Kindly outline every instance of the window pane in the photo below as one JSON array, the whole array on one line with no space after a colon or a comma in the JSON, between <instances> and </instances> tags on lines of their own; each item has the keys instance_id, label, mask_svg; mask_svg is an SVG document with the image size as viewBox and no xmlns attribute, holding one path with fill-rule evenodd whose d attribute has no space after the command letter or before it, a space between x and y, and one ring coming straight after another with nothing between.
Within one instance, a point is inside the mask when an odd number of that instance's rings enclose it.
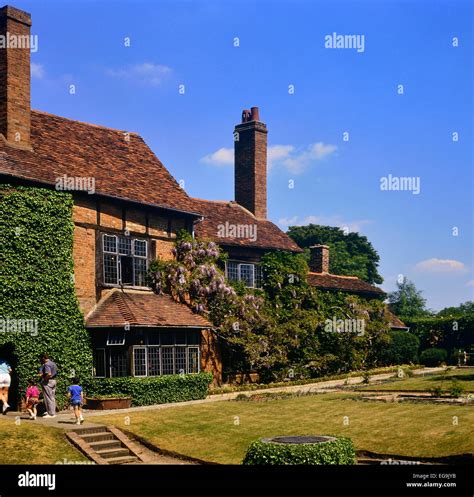
<instances>
[{"instance_id":1,"label":"window pane","mask_svg":"<svg viewBox=\"0 0 474 497\"><path fill-rule=\"evenodd\" d=\"M186 372L186 347L176 347L175 349L176 371L177 374L185 374Z\"/></svg>"},{"instance_id":2,"label":"window pane","mask_svg":"<svg viewBox=\"0 0 474 497\"><path fill-rule=\"evenodd\" d=\"M104 234L103 239L104 252L109 252L116 253L117 251L117 247L116 243L117 241L115 236L111 235L105 235Z\"/></svg>"},{"instance_id":3,"label":"window pane","mask_svg":"<svg viewBox=\"0 0 474 497\"><path fill-rule=\"evenodd\" d=\"M148 376L155 376L160 375L160 347L148 347Z\"/></svg>"},{"instance_id":4,"label":"window pane","mask_svg":"<svg viewBox=\"0 0 474 497\"><path fill-rule=\"evenodd\" d=\"M252 264L240 264L240 280L244 282L244 284L248 287L253 287L254 285L254 265Z\"/></svg>"},{"instance_id":5,"label":"window pane","mask_svg":"<svg viewBox=\"0 0 474 497\"><path fill-rule=\"evenodd\" d=\"M163 347L162 350L162 374L174 374L173 350L173 347Z\"/></svg>"},{"instance_id":6,"label":"window pane","mask_svg":"<svg viewBox=\"0 0 474 497\"><path fill-rule=\"evenodd\" d=\"M125 237L119 237L119 253L122 255L132 255L131 247L131 243L133 241L129 238Z\"/></svg>"},{"instance_id":7,"label":"window pane","mask_svg":"<svg viewBox=\"0 0 474 497\"><path fill-rule=\"evenodd\" d=\"M126 285L133 285L133 258L126 256L120 256L121 278L121 284Z\"/></svg>"},{"instance_id":8,"label":"window pane","mask_svg":"<svg viewBox=\"0 0 474 497\"><path fill-rule=\"evenodd\" d=\"M196 347L189 347L188 350L188 372L191 373L197 373L200 371L199 358L199 349Z\"/></svg>"},{"instance_id":9,"label":"window pane","mask_svg":"<svg viewBox=\"0 0 474 497\"><path fill-rule=\"evenodd\" d=\"M125 343L125 331L123 330L113 330L115 331L110 331L108 334L107 341L107 345L124 345Z\"/></svg>"},{"instance_id":10,"label":"window pane","mask_svg":"<svg viewBox=\"0 0 474 497\"><path fill-rule=\"evenodd\" d=\"M94 351L94 376L97 377L105 377L106 375L105 349L97 349L95 350Z\"/></svg>"},{"instance_id":11,"label":"window pane","mask_svg":"<svg viewBox=\"0 0 474 497\"><path fill-rule=\"evenodd\" d=\"M146 286L146 259L142 259L136 258L134 260L135 278L134 285L137 286Z\"/></svg>"},{"instance_id":12,"label":"window pane","mask_svg":"<svg viewBox=\"0 0 474 497\"><path fill-rule=\"evenodd\" d=\"M144 240L134 240L134 254L137 256L142 257L146 257L147 255L147 242Z\"/></svg>"},{"instance_id":13,"label":"window pane","mask_svg":"<svg viewBox=\"0 0 474 497\"><path fill-rule=\"evenodd\" d=\"M228 261L230 262L227 262L227 278L231 281L238 281L239 277L238 276L238 263L232 261Z\"/></svg>"},{"instance_id":14,"label":"window pane","mask_svg":"<svg viewBox=\"0 0 474 497\"><path fill-rule=\"evenodd\" d=\"M117 256L114 255L104 254L104 280L106 284L118 284L117 275Z\"/></svg>"},{"instance_id":15,"label":"window pane","mask_svg":"<svg viewBox=\"0 0 474 497\"><path fill-rule=\"evenodd\" d=\"M143 346L142 348L133 348L134 360L134 376L146 376L146 350Z\"/></svg>"},{"instance_id":16,"label":"window pane","mask_svg":"<svg viewBox=\"0 0 474 497\"><path fill-rule=\"evenodd\" d=\"M127 376L128 372L127 361L127 354L126 349L110 349L111 371L111 376L114 377L123 376Z\"/></svg>"}]
</instances>

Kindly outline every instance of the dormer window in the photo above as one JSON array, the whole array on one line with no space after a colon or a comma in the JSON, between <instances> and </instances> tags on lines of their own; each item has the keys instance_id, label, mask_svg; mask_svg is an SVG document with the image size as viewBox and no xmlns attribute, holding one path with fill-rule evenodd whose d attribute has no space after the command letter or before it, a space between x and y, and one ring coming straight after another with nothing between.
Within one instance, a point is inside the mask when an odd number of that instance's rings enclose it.
<instances>
[{"instance_id":1,"label":"dormer window","mask_svg":"<svg viewBox=\"0 0 474 497\"><path fill-rule=\"evenodd\" d=\"M104 283L108 285L116 285L146 287L146 281L148 245L147 240L137 239L130 237L115 235L103 234L103 255Z\"/></svg>"}]
</instances>

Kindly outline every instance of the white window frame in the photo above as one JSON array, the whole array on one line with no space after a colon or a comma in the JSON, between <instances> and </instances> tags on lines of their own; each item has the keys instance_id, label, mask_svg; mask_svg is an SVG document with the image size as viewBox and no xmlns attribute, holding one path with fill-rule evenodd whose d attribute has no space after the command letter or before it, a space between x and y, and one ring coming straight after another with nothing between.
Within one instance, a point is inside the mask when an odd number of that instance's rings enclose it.
<instances>
[{"instance_id":1,"label":"white window frame","mask_svg":"<svg viewBox=\"0 0 474 497\"><path fill-rule=\"evenodd\" d=\"M134 345L132 348L132 372L134 377L148 377L148 355L147 346L142 345L136 346L138 345ZM138 349L142 349L146 352L144 353L145 363L145 373L144 375L140 375L136 374L135 367L135 350L137 350Z\"/></svg>"},{"instance_id":2,"label":"white window frame","mask_svg":"<svg viewBox=\"0 0 474 497\"><path fill-rule=\"evenodd\" d=\"M109 343L110 336L110 332L108 332L106 344L108 346L112 346L110 347L117 346L124 346L125 344L125 330L122 331L123 335L123 340L119 343Z\"/></svg>"},{"instance_id":3,"label":"white window frame","mask_svg":"<svg viewBox=\"0 0 474 497\"><path fill-rule=\"evenodd\" d=\"M161 345L146 345L146 349L147 349L146 353L147 359L147 376L150 377L155 377L162 376L162 371L161 350ZM149 374L149 372L148 353L149 349L158 349L159 363L159 370L158 374L152 375Z\"/></svg>"},{"instance_id":4,"label":"white window frame","mask_svg":"<svg viewBox=\"0 0 474 497\"><path fill-rule=\"evenodd\" d=\"M186 370L187 374L197 374L201 372L201 354L200 347L197 345L193 345L191 346L187 346L186 355ZM192 349L197 349L197 360L198 370L196 373L192 372L190 372L189 355L189 350Z\"/></svg>"},{"instance_id":5,"label":"white window frame","mask_svg":"<svg viewBox=\"0 0 474 497\"><path fill-rule=\"evenodd\" d=\"M257 263L249 262L245 262L234 260L229 260L226 264L226 277L229 279L228 272L228 263L232 262L233 263L237 265L237 281L241 281L244 282L244 281L241 276L241 266L251 266L252 268L252 279L253 285L251 286L245 286L248 288L261 288L255 286L255 276ZM231 281L236 281L234 280L230 280Z\"/></svg>"},{"instance_id":6,"label":"white window frame","mask_svg":"<svg viewBox=\"0 0 474 497\"><path fill-rule=\"evenodd\" d=\"M104 286L125 286L131 288L144 288L143 286L135 285L135 265L134 260L135 258L145 260L146 271L148 268L149 240L141 238L127 237L123 235L119 235L106 233L102 233L102 263L103 269L102 274ZM116 257L116 265L117 283L105 283L106 279L105 274L104 254L113 255ZM122 274L121 257L132 257L132 263L133 283L132 285L128 284L124 285L122 283ZM119 247L119 237L125 238L129 238L131 242L131 254L129 255L121 254ZM105 237L115 237L116 252L112 252L105 250ZM135 241L144 242L145 244L145 256L139 255L135 255Z\"/></svg>"}]
</instances>

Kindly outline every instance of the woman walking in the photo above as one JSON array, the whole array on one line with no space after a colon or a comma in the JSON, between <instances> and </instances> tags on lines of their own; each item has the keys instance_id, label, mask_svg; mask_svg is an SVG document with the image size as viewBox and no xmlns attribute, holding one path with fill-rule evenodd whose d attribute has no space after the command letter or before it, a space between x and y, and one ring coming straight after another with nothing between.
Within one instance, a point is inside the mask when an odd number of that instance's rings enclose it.
<instances>
[{"instance_id":1,"label":"woman walking","mask_svg":"<svg viewBox=\"0 0 474 497\"><path fill-rule=\"evenodd\" d=\"M8 393L11 382L11 375L12 369L9 364L6 360L0 359L0 399L3 403L2 408L2 413L5 415L9 407L8 400Z\"/></svg>"}]
</instances>

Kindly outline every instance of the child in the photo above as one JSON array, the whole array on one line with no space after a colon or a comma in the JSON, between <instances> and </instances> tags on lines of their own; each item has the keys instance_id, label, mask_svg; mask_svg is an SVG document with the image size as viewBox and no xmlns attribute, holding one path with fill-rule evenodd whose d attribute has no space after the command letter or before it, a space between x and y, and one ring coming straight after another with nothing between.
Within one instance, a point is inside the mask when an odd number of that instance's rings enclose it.
<instances>
[{"instance_id":1,"label":"child","mask_svg":"<svg viewBox=\"0 0 474 497\"><path fill-rule=\"evenodd\" d=\"M77 377L73 377L71 381L72 381L72 385L68 387L68 397L70 400L70 402L73 407L76 419L76 424L80 425L84 419L82 415L82 411L81 406L83 402L83 391L82 387L78 385L79 381Z\"/></svg>"},{"instance_id":2,"label":"child","mask_svg":"<svg viewBox=\"0 0 474 497\"><path fill-rule=\"evenodd\" d=\"M39 397L40 393L38 388L35 384L35 381L32 379L28 381L28 386L26 390L26 408L30 415L30 419L35 420L37 413L37 409L36 407L39 402Z\"/></svg>"}]
</instances>

